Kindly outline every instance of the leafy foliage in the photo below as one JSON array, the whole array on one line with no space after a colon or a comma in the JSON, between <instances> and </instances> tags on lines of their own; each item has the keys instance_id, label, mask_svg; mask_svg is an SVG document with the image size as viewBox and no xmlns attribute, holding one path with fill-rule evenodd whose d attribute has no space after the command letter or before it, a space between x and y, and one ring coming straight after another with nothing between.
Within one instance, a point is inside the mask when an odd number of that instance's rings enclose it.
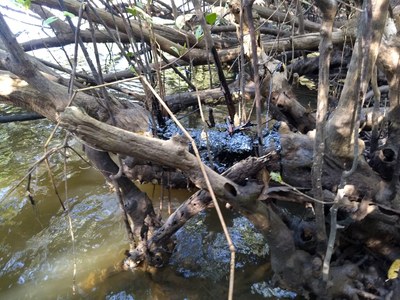
<instances>
[{"instance_id":1,"label":"leafy foliage","mask_svg":"<svg viewBox=\"0 0 400 300\"><path fill-rule=\"evenodd\" d=\"M52 16L43 21L43 25L49 25L54 22L60 19L56 16ZM67 11L64 11L62 12L65 17L67 17L72 18L76 16L74 14Z\"/></svg>"},{"instance_id":2,"label":"leafy foliage","mask_svg":"<svg viewBox=\"0 0 400 300\"><path fill-rule=\"evenodd\" d=\"M126 11L135 17L139 17L148 22L149 23L153 23L152 17L148 14L141 8L138 6L132 6L134 7L126 8Z\"/></svg>"},{"instance_id":3,"label":"leafy foliage","mask_svg":"<svg viewBox=\"0 0 400 300\"><path fill-rule=\"evenodd\" d=\"M205 17L205 21L206 19L207 24L212 25L214 25L217 19L217 14L215 13L209 13L211 14L207 14Z\"/></svg>"},{"instance_id":4,"label":"leafy foliage","mask_svg":"<svg viewBox=\"0 0 400 300\"><path fill-rule=\"evenodd\" d=\"M274 181L278 183L282 183L283 181L280 173L278 172L270 172L270 178Z\"/></svg>"},{"instance_id":5,"label":"leafy foliage","mask_svg":"<svg viewBox=\"0 0 400 300\"><path fill-rule=\"evenodd\" d=\"M196 38L198 41L203 37L204 33L202 28L199 24L199 26L197 26L195 31L194 34Z\"/></svg>"},{"instance_id":6,"label":"leafy foliage","mask_svg":"<svg viewBox=\"0 0 400 300\"><path fill-rule=\"evenodd\" d=\"M25 9L29 9L31 5L31 0L14 0L14 3L25 8Z\"/></svg>"},{"instance_id":7,"label":"leafy foliage","mask_svg":"<svg viewBox=\"0 0 400 300\"><path fill-rule=\"evenodd\" d=\"M55 16L52 16L43 21L43 25L49 25L54 22L58 20L59 18Z\"/></svg>"}]
</instances>

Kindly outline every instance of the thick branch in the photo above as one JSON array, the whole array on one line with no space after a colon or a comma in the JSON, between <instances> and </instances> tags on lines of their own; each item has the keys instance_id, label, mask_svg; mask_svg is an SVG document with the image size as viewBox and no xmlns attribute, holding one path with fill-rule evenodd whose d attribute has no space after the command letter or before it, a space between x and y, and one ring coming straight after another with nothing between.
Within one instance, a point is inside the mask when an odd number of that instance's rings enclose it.
<instances>
[{"instance_id":1,"label":"thick branch","mask_svg":"<svg viewBox=\"0 0 400 300\"><path fill-rule=\"evenodd\" d=\"M294 23L298 28L299 24L299 20L298 17L292 15L277 9L272 9L259 5L254 5L253 8L258 14L261 17L273 21L280 23ZM315 22L308 20L304 20L304 28L309 31L319 32L321 25ZM219 2L223 7L228 2L224 0ZM209 0L205 1L209 3L215 5L215 1Z\"/></svg>"},{"instance_id":2,"label":"thick branch","mask_svg":"<svg viewBox=\"0 0 400 300\"><path fill-rule=\"evenodd\" d=\"M58 90L51 88L52 82L46 79L39 71L38 67L27 57L10 30L2 15L0 13L0 38L7 48L9 55L6 59L0 61L0 64L4 65L12 72L20 77L39 90L46 98L51 99L51 103L58 109L62 108L62 104L53 99L63 99L64 97L57 92Z\"/></svg>"},{"instance_id":3,"label":"thick branch","mask_svg":"<svg viewBox=\"0 0 400 300\"><path fill-rule=\"evenodd\" d=\"M204 190L200 190L179 206L172 215L170 215L166 222L155 233L148 243L149 250L160 247L160 244L167 240L192 217L196 215L201 211L210 206L212 202L210 195ZM228 178L238 184L244 185L248 179L256 176L260 170L270 163L272 158L271 153L262 157L250 157L236 164L226 171L222 175Z\"/></svg>"},{"instance_id":4,"label":"thick branch","mask_svg":"<svg viewBox=\"0 0 400 300\"><path fill-rule=\"evenodd\" d=\"M167 141L152 138L120 129L116 127L105 124L92 118L76 107L69 107L59 116L60 124L86 142L90 145L105 151L114 152L144 160L149 160L155 163L177 169L179 169L187 175L197 187L206 189L206 185L204 179L201 174L197 159L188 151L188 145L187 140L177 136ZM208 168L205 168L210 179L214 184L215 193L218 197L233 201L234 203L244 205L248 201L255 201L261 189L254 187L246 187L239 186ZM168 152L164 151L168 148Z\"/></svg>"},{"instance_id":5,"label":"thick branch","mask_svg":"<svg viewBox=\"0 0 400 300\"><path fill-rule=\"evenodd\" d=\"M332 118L328 121L327 128L327 143L330 145L329 154L340 163L350 162L353 157L354 142L353 138L352 125L355 120L357 105L356 105L359 100L359 94L360 70L362 55L359 50L361 41L361 35L356 42L343 89L338 106L335 111ZM366 79L368 81L371 75L372 68L375 64L377 57L382 35L387 17L389 1L379 1L372 3L372 25L368 30L372 31L372 36L368 60L368 75Z\"/></svg>"},{"instance_id":6,"label":"thick branch","mask_svg":"<svg viewBox=\"0 0 400 300\"><path fill-rule=\"evenodd\" d=\"M186 32L184 33L175 29L171 29L165 26L153 24L153 28L156 33L155 35L158 45L166 52L173 56L177 56L176 49L183 50L179 53L183 53L182 58L185 60L190 61L190 59L195 59L208 57L208 53L200 49L192 49L189 51L171 40L181 40L181 46L185 43L189 42L188 48L198 44L198 42L194 35L190 35ZM88 10L87 12L93 21L103 25L103 23L111 29L115 29L126 34L126 25L122 18L115 16L103 9L97 8L96 10L96 14ZM138 21L133 20L129 20L129 24L131 27L131 32L137 40L143 40L147 43L151 44L151 33L149 29L140 25ZM64 0L63 3L66 10L74 14L78 15L81 3L73 0ZM59 2L55 0L49 0L39 1L35 0L31 2L52 8L60 10Z\"/></svg>"},{"instance_id":7,"label":"thick branch","mask_svg":"<svg viewBox=\"0 0 400 300\"><path fill-rule=\"evenodd\" d=\"M199 188L206 189L207 186L202 176L197 159L188 152L188 142L177 136L167 141L157 139L130 132L105 124L94 119L84 113L76 107L68 107L59 117L60 124L92 146L99 147L106 151L114 152L144 160L149 160L155 163L170 167L179 169L189 177ZM226 200L236 209L249 218L268 239L273 250L272 264L277 272L287 268L281 264L282 259L287 260L294 254L295 249L292 235L283 222L270 207L257 200L262 188L251 183L241 186L207 168L205 168L215 193L218 198ZM277 230L272 231L272 224ZM168 148L168 153L164 150Z\"/></svg>"},{"instance_id":8,"label":"thick branch","mask_svg":"<svg viewBox=\"0 0 400 300\"><path fill-rule=\"evenodd\" d=\"M131 232L134 236L130 237L135 240L137 246L140 242L139 238L143 238L144 233L149 229L152 231L154 226L159 224L151 202L147 195L138 188L136 186L131 180L124 176L120 176L114 180L118 186L114 188L120 188L122 199L121 208L129 218L129 220L125 220L131 228ZM119 171L119 167L115 163L110 157L108 153L95 150L89 147L85 147L85 153L97 169L101 172L108 182L113 183L112 176L116 175Z\"/></svg>"},{"instance_id":9,"label":"thick branch","mask_svg":"<svg viewBox=\"0 0 400 300\"><path fill-rule=\"evenodd\" d=\"M154 24L154 29L156 33L156 40L162 50L174 56L178 56L174 49L179 49L183 54L182 59L189 62L190 61L194 64L204 64L211 58L208 52L201 49L190 49L189 47L197 43L196 38L191 36L186 32L179 31L175 29L172 30L165 26ZM309 33L311 34L300 35L286 38L282 38L277 41L267 41L263 43L265 51L283 51L295 49L310 50L317 50L320 39L319 33ZM125 32L126 30L124 23L119 17L113 16L105 10L97 9L97 12L101 20L92 14L93 20L101 24L103 22L111 28L115 28L120 32ZM240 53L240 47L217 51L222 62L232 61L238 57ZM150 33L146 28L140 27L136 21L129 21L132 27L132 31L136 38L141 39L141 31L144 39L148 44L150 41ZM65 0L64 3L67 10L77 15L80 3L72 0ZM346 34L341 31L333 32L332 40L334 44L341 44L345 41ZM54 0L36 1L31 2L51 7L49 8L60 9L58 1ZM184 49L181 45L183 45L189 41L188 49ZM318 31L321 25L316 24Z\"/></svg>"}]
</instances>

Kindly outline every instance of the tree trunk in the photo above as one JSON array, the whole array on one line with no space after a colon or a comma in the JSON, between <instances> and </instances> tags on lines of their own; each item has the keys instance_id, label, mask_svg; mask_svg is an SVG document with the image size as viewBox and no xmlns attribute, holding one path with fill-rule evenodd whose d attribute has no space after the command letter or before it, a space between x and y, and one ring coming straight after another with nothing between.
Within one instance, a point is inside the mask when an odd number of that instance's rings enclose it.
<instances>
[{"instance_id":1,"label":"tree trunk","mask_svg":"<svg viewBox=\"0 0 400 300\"><path fill-rule=\"evenodd\" d=\"M327 154L341 166L348 165L353 160L354 154L354 137L352 128L357 118L357 104L360 100L359 90L360 78L360 68L362 57L362 53L360 53L361 34L362 26L359 26L359 38L357 38L353 53L337 108L335 110L327 125L327 138L326 142L329 146ZM389 1L375 1L372 5L372 13L371 28L364 28L364 30L371 30L372 36L368 60L368 77L366 78L367 82L371 76L372 68L375 64L379 50L379 47L387 16ZM363 143L359 141L359 154L361 154L364 148Z\"/></svg>"}]
</instances>

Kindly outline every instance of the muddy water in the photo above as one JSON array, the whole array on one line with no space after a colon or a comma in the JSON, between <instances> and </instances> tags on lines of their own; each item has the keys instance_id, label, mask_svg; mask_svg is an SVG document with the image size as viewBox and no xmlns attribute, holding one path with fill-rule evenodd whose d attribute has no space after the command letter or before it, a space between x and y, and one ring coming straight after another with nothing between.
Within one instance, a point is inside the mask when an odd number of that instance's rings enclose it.
<instances>
[{"instance_id":1,"label":"muddy water","mask_svg":"<svg viewBox=\"0 0 400 300\"><path fill-rule=\"evenodd\" d=\"M76 273L76 294L91 293L100 289L99 285L105 277L112 273L114 265L119 263L127 246L127 240L121 221L120 213L113 193L96 170L90 168L70 151L67 166L67 191L65 185L62 155L55 155L49 159L55 182L61 197L69 207L69 215L63 211L49 179L47 169L43 163L34 171L31 181L31 191L35 205L31 204L26 194L27 179L23 180L21 185L16 187L32 165L44 152L43 146L53 127L46 121L29 122L2 124L0 128L0 242L0 299L25 299L34 298L39 299L70 298L73 294L73 274ZM174 190L172 194L172 206L176 207L182 199L187 197L188 191ZM142 186L154 199L158 199L160 193L159 188L154 190L152 186ZM62 134L58 133L54 139L53 146L61 141ZM71 236L69 219L74 233L74 241ZM75 149L79 149L79 145L72 143Z\"/></svg>"},{"instance_id":2,"label":"muddy water","mask_svg":"<svg viewBox=\"0 0 400 300\"><path fill-rule=\"evenodd\" d=\"M33 206L27 196L27 172L44 154L44 145L54 128L47 120L0 124L0 299L197 299L227 299L229 254L219 222L213 209L190 221L178 234L176 250L179 254L174 253L170 265L160 270L150 273L139 270L132 272L120 271L120 265L128 245L128 241L115 195L99 172L92 168L71 150L66 153L67 163L64 170L64 155L57 153L49 158L50 166L59 195L68 209L68 213L63 210L53 187L45 164L39 164L32 174L30 189L34 204ZM234 243L238 249L237 254L234 299L294 299L296 294L271 286L271 273L267 255L268 248L262 236L252 233L249 224L225 211L225 215ZM147 184L138 186L150 196L158 212L161 191L159 186ZM183 190L171 190L171 206L173 210L189 197L194 191ZM50 142L49 149L60 145L66 136L59 130ZM198 126L198 115L180 120L190 127ZM215 107L214 114L222 122L226 112ZM81 145L72 139L69 144L80 153ZM0 114L13 112L0 104ZM168 200L164 199L163 203L165 219ZM169 192L164 191L165 198ZM259 256L252 255L258 251Z\"/></svg>"},{"instance_id":3,"label":"muddy water","mask_svg":"<svg viewBox=\"0 0 400 300\"><path fill-rule=\"evenodd\" d=\"M62 154L56 154L49 158L55 184L61 198L69 209L67 213L63 211L50 181L47 168L41 163L32 174L30 189L35 205L31 204L26 192L27 178L21 181L29 169L44 153L43 146L54 127L45 120L38 121L2 124L0 128L0 299L214 299L225 299L227 294L227 276L213 276L214 263L216 270L227 267L218 263L219 255L226 260L226 250L210 250L217 259L210 265L206 266L207 274L201 268L193 270L193 258L190 266L183 272L175 265L168 266L162 270L151 274L140 271L132 272L120 271L119 266L128 244L117 202L112 191L98 172L91 168L72 151L67 152L68 157L65 174ZM259 299L263 297L252 293L250 287L254 283L266 281L269 268L267 260L250 265L240 264L237 270L235 299ZM201 238L211 239L221 232L220 227L213 213L208 213L208 229L197 240L200 247L208 245ZM173 190L171 194L171 203L173 210L192 193L186 190ZM160 189L151 185L139 186L148 193L158 207ZM59 145L65 136L62 132L57 132L49 148ZM71 146L79 151L80 144L71 140ZM183 253L189 260L192 253ZM182 246L181 251L191 251ZM202 260L203 265L209 262ZM165 200L164 207L168 206Z\"/></svg>"}]
</instances>

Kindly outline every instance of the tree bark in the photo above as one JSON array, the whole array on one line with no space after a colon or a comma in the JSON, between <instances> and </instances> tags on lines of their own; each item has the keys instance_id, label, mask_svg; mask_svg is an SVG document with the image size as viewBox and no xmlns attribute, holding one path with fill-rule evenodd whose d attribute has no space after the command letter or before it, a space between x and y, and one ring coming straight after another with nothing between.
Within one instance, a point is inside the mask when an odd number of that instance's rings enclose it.
<instances>
[{"instance_id":1,"label":"tree bark","mask_svg":"<svg viewBox=\"0 0 400 300\"><path fill-rule=\"evenodd\" d=\"M88 146L85 146L85 152L87 156L93 164L95 168L101 172L108 182L114 185L114 180L117 182L115 188L120 189L122 198L121 201L121 210L127 215L130 228L131 238L134 243L131 247L135 247L147 241L147 236L151 236L153 232L160 224L153 209L152 202L145 193L140 191L131 180L130 180L122 174L113 180L113 177L119 173L119 167L116 165L107 152L98 151L93 149Z\"/></svg>"},{"instance_id":2,"label":"tree bark","mask_svg":"<svg viewBox=\"0 0 400 300\"><path fill-rule=\"evenodd\" d=\"M201 174L198 162L194 156L188 152L187 141L175 136L170 140L164 141L130 132L102 123L92 118L75 107L70 107L60 114L60 124L90 145L101 148L106 151L114 152L144 160L149 160L155 163L178 169L185 173L198 188L206 189L206 184ZM266 237L270 242L273 270L280 273L284 272L283 279L290 274L288 266L280 263L285 260L294 259L295 249L292 235L283 222L269 206L257 201L262 187L249 183L243 186L239 185L206 167L206 171L216 195L219 199L223 199L248 218ZM133 266L139 256L133 255ZM167 154L164 149L169 149ZM118 136L118 141L114 138Z\"/></svg>"},{"instance_id":3,"label":"tree bark","mask_svg":"<svg viewBox=\"0 0 400 300\"><path fill-rule=\"evenodd\" d=\"M122 204L137 247L131 251L129 266L137 265L138 259L147 260L151 265L160 266L166 262L162 254L172 250L166 242L179 226L209 203L205 181L200 170L200 162L189 152L187 139L177 136L165 141L149 136L149 114L142 106L111 98L109 105L104 100L79 91L71 103L67 88L61 83L61 79L22 51L0 17L0 35L6 44L9 52L0 51L0 67L14 73L1 71L0 79L8 88L0 90L0 100L28 108L40 113L73 133L86 144L88 155L109 181L113 182L122 196ZM278 143L281 147L279 165L283 181L268 194L268 179L264 178L264 187L248 179L260 168L265 166L265 161L251 158L246 161L249 165L236 164L229 173L220 175L206 167L206 171L218 198L249 218L253 223L267 238L270 248L272 267L282 287L294 288L299 291L327 292L320 288L319 259L311 255L315 249L311 241L308 253L300 250L298 235L305 234L303 244L310 233L312 239L314 234L299 230L290 231L287 224L293 224L290 215L277 208L272 201L278 200L304 202L315 201L307 194L312 186L310 171L314 160L322 160L315 151L325 139L317 132L316 140L310 135L281 131L274 137L275 141L263 149L267 154L275 149ZM376 199L384 199L384 191L377 183L380 177L361 159L354 174L347 182L353 189L348 190L341 208L345 219L340 221L345 228L343 235L362 242L369 250L388 259L398 255L398 245L390 245L393 239L397 242L399 237L397 225L400 212L388 206L389 202L375 203ZM149 199L135 187L133 183L120 173L120 168L110 159L108 151L181 171L202 191L191 198L170 217L161 229L157 230L159 225ZM358 82L360 54L356 47L338 110L327 127L328 133L327 145L332 149L331 156L326 156L324 165L313 171L323 174L315 186L333 191L337 189L344 159L351 159L351 151L344 149L352 137L347 127L354 121L349 115L359 95L351 90L353 81ZM348 239L342 239L338 245L337 266L331 279L333 288L327 294L333 297L357 297L353 286L360 287L362 276L354 276L353 272L360 273L356 265L341 262L348 259L355 263L354 258L346 255ZM170 47L183 47L184 40L189 39L187 44L198 48L189 50L189 46L183 51L185 62L204 63L211 57L187 32L169 42L172 31L160 26L155 26L157 42L161 49L179 57ZM314 120L309 112L282 98L286 88L284 84L274 100L281 110L287 112L286 117L304 133L313 127ZM320 41L318 32L284 39L263 42L266 50L316 49ZM387 0L374 5L374 38L369 59L374 62L382 28L386 18ZM108 12L100 9L90 17L100 24L104 21L108 27L115 29L115 21ZM334 29L331 22L323 29L329 42L329 34L332 29L332 44L343 43L346 33ZM133 36L139 40L142 29L144 43L152 43L151 32L132 20ZM395 67L391 85L391 98L398 103L396 85L398 66L383 56L381 58L381 63L391 63ZM238 47L219 51L222 61L231 61L237 58L239 51ZM322 68L330 63L324 55L323 47L330 49L331 45L321 40L320 75L326 74ZM76 13L81 3L77 1L64 0L67 10ZM116 18L117 30L127 33L126 23L120 18ZM326 107L319 107L318 124L322 126ZM56 0L41 1L52 8L60 9ZM397 158L391 166L398 170L398 147L392 147ZM266 14L277 18L284 17L281 13L266 10ZM315 24L306 23L306 30L316 30ZM326 90L321 89L320 99L326 100ZM369 231L370 227L376 228L371 241ZM398 135L399 129L392 126L391 133ZM390 117L394 123L400 114L396 113ZM393 174L397 181L399 173L396 169ZM326 76L321 76L321 82L326 82ZM62 29L62 23L53 25ZM112 114L116 122L110 121ZM363 252L368 259L372 256ZM379 238L383 231L385 238ZM294 23L296 19L289 17Z\"/></svg>"},{"instance_id":4,"label":"tree bark","mask_svg":"<svg viewBox=\"0 0 400 300\"><path fill-rule=\"evenodd\" d=\"M361 43L361 33L353 49L353 53L342 92L340 97L338 106L329 120L327 126L327 138L326 143L330 145L327 154L338 163L342 165L351 163L354 155L354 140L352 128L355 121L357 105L359 98L360 68L362 55L359 50L359 43ZM372 24L371 28L372 34L371 46L368 59L368 69L369 67L367 82L370 77L372 69L376 61L383 32L387 16L389 1L374 1L372 4ZM363 144L359 142L360 146L360 154L363 149Z\"/></svg>"},{"instance_id":5,"label":"tree bark","mask_svg":"<svg viewBox=\"0 0 400 300\"><path fill-rule=\"evenodd\" d=\"M323 197L322 182L323 159L325 151L325 127L328 108L329 80L329 70L331 57L331 53L333 49L331 38L332 37L333 25L337 9L337 3L335 0L331 1L316 1L317 5L322 13L321 39L319 49L320 54L319 59L318 97L316 119L316 130L314 144L314 160L312 170L312 184L314 197L319 200L324 201ZM324 255L327 239L325 221L324 205L320 203L315 203L317 234L318 245L317 249L320 254Z\"/></svg>"},{"instance_id":6,"label":"tree bark","mask_svg":"<svg viewBox=\"0 0 400 300\"><path fill-rule=\"evenodd\" d=\"M206 190L199 190L177 208L168 218L165 222L154 234L148 242L148 251L152 252L151 256L155 256L161 251L168 251L168 245L171 236L191 218L196 215L201 211L212 206L212 201L210 196ZM222 174L224 176L240 185L246 184L247 181L257 176L258 172L262 169L266 167L270 170L275 163L276 155L272 154L269 154L258 158L250 157L238 163ZM161 254L160 257L166 257L168 254ZM255 223L256 227L261 226L261 224Z\"/></svg>"}]
</instances>

